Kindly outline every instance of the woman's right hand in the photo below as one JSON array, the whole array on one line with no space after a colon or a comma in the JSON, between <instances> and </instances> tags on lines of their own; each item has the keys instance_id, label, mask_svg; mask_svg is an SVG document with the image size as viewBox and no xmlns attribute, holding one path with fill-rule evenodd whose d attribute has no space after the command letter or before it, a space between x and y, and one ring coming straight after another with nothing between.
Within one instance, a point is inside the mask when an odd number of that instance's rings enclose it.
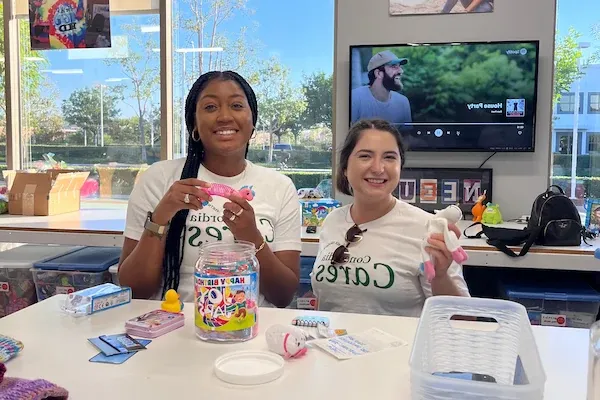
<instances>
[{"instance_id":1,"label":"woman's right hand","mask_svg":"<svg viewBox=\"0 0 600 400\"><path fill-rule=\"evenodd\" d=\"M202 201L211 202L213 198L205 191L200 188L209 188L210 184L201 180L193 178L189 178L174 182L157 206L153 214L153 222L162 225L166 225L175 215L179 211L183 209L198 210L202 208ZM189 203L184 202L188 194Z\"/></svg>"}]
</instances>

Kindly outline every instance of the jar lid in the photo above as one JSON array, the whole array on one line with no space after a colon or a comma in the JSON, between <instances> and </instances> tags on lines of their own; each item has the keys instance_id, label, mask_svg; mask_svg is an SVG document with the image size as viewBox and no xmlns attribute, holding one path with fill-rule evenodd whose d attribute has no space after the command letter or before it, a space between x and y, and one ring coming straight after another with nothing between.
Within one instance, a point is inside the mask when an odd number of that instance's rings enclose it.
<instances>
[{"instance_id":1,"label":"jar lid","mask_svg":"<svg viewBox=\"0 0 600 400\"><path fill-rule=\"evenodd\" d=\"M243 385L256 385L270 382L280 377L283 373L284 359L279 355L272 352L247 350L249 351L238 351L227 353L217 359L214 364L215 373L217 377L223 381L234 384Z\"/></svg>"}]
</instances>

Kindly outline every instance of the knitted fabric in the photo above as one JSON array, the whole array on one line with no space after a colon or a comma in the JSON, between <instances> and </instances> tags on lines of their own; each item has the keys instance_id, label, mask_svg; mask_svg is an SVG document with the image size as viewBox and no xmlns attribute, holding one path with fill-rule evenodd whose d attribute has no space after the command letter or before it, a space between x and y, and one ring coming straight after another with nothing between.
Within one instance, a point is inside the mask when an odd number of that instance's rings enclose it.
<instances>
[{"instance_id":1,"label":"knitted fabric","mask_svg":"<svg viewBox=\"0 0 600 400\"><path fill-rule=\"evenodd\" d=\"M0 362L5 363L19 353L23 348L23 344L19 341L10 337L4 335L0 335Z\"/></svg>"},{"instance_id":2,"label":"knitted fabric","mask_svg":"<svg viewBox=\"0 0 600 400\"><path fill-rule=\"evenodd\" d=\"M68 399L68 391L54 384L42 379L32 380L4 377L6 370L6 366L0 362L0 400L64 400Z\"/></svg>"}]
</instances>

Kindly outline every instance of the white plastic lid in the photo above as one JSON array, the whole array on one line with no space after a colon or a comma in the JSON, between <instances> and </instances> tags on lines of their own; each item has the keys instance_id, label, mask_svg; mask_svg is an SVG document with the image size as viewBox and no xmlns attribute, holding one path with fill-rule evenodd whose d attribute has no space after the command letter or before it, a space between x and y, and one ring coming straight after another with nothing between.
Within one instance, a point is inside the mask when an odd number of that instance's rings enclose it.
<instances>
[{"instance_id":1,"label":"white plastic lid","mask_svg":"<svg viewBox=\"0 0 600 400\"><path fill-rule=\"evenodd\" d=\"M227 353L216 360L214 365L215 373L219 379L232 384L245 385L256 385L270 382L280 377L283 373L284 359L279 355L275 353L264 351L239 351Z\"/></svg>"}]
</instances>

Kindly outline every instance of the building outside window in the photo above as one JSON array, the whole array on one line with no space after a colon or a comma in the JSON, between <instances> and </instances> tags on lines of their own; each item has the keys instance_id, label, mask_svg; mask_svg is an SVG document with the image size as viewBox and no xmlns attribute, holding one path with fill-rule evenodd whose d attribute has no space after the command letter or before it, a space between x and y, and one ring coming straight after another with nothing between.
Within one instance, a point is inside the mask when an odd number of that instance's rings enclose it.
<instances>
[{"instance_id":1,"label":"building outside window","mask_svg":"<svg viewBox=\"0 0 600 400\"><path fill-rule=\"evenodd\" d=\"M552 130L552 183L561 186L583 211L584 197L600 198L600 92L600 22L599 13L588 12L592 10L600 11L600 3L594 0L584 0L577 2L558 0L557 29L555 57L555 79ZM574 113L577 97L579 101L579 114ZM575 138L572 132L579 132ZM577 165L573 169L573 162ZM584 14L581 10L587 10Z\"/></svg>"}]
</instances>

